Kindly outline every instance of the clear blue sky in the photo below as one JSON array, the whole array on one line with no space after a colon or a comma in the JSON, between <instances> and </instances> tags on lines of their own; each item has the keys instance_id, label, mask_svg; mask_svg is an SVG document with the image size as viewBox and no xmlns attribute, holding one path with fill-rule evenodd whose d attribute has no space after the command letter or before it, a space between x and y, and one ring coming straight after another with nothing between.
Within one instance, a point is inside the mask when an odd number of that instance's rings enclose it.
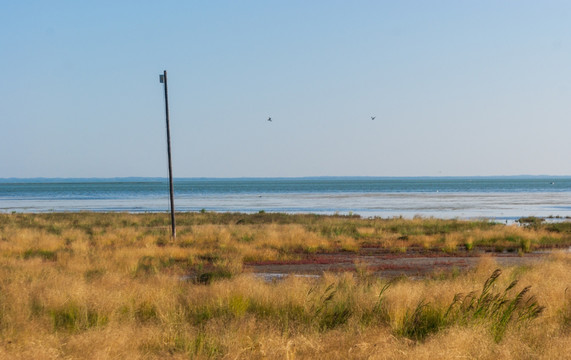
<instances>
[{"instance_id":1,"label":"clear blue sky","mask_svg":"<svg viewBox=\"0 0 571 360\"><path fill-rule=\"evenodd\" d=\"M448 176L536 174L571 175L571 2L565 1L174 1L2 1L0 3L0 177L92 177L167 176L163 89L158 78L164 69L168 70L174 177L373 176Z\"/></svg>"}]
</instances>

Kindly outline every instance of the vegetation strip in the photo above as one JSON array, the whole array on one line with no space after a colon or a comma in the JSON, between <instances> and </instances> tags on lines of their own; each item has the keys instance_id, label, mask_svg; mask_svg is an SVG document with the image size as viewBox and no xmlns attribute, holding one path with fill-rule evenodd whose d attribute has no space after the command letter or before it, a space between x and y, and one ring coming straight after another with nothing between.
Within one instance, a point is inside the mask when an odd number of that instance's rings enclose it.
<instances>
[{"instance_id":1,"label":"vegetation strip","mask_svg":"<svg viewBox=\"0 0 571 360\"><path fill-rule=\"evenodd\" d=\"M478 252L481 245L508 252L511 259L544 246L566 246L571 238L567 222L555 225L537 222L530 225L510 226L483 221L420 219L362 219L355 217L271 214L176 214L179 225L177 242L170 241L168 214L108 214L74 213L68 214L0 214L0 358L293 358L422 358L493 357L503 353L515 358L564 358L571 345L571 253L560 251L526 266L499 267L493 257L466 257L478 261L468 270L435 273L414 282L407 277L381 278L375 273L378 269L366 263L349 263L356 271L324 274L319 277L286 277L280 281L266 281L244 272L245 263L302 261L313 258L357 255L366 250L371 258L370 243L388 258L406 255L411 247L421 253L425 248L434 268L444 265L457 254ZM431 257L437 247L445 257L439 260Z\"/></svg>"}]
</instances>

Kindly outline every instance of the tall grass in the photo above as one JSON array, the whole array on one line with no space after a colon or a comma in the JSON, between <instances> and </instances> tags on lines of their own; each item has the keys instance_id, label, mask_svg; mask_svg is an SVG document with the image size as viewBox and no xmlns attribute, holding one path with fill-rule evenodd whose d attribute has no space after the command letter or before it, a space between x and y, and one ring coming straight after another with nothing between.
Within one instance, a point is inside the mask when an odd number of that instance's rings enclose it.
<instances>
[{"instance_id":1,"label":"tall grass","mask_svg":"<svg viewBox=\"0 0 571 360\"><path fill-rule=\"evenodd\" d=\"M453 302L446 313L446 317L450 316L456 321L466 322L473 321L485 321L491 323L491 328L495 341L500 341L503 337L509 324L517 324L535 319L544 311L545 307L538 304L535 296L529 294L531 286L527 286L515 294L515 296L510 296L510 293L518 283L518 279L513 281L501 292L494 292L493 287L501 273L501 269L496 269L486 281L479 296L473 292L466 294L468 295L457 294Z\"/></svg>"},{"instance_id":2,"label":"tall grass","mask_svg":"<svg viewBox=\"0 0 571 360\"><path fill-rule=\"evenodd\" d=\"M417 238L431 243L426 248L453 241L461 247L464 237L472 236L475 244L483 234L510 228L487 223L429 220L390 220L263 214L206 214L180 214L181 235L175 244L168 239L168 216L164 214L82 214L0 215L0 358L17 359L123 358L128 359L201 358L416 358L492 357L506 353L517 357L552 358L563 358L571 344L571 302L569 277L571 261L569 253L562 253L532 267L497 269L492 260L484 259L478 268L455 276L417 280L402 278L390 281L372 276L363 264L359 273L325 274L317 280L291 276L282 281L267 282L243 271L244 259L294 259L317 252L337 251L346 243L349 251L358 251L359 247L398 241L410 247ZM542 229L521 229L535 244L538 240L530 234L552 233ZM568 233L556 232L563 243Z\"/></svg>"},{"instance_id":3,"label":"tall grass","mask_svg":"<svg viewBox=\"0 0 571 360\"><path fill-rule=\"evenodd\" d=\"M135 247L162 246L175 246L204 254L215 251L220 256L238 256L252 262L261 261L295 259L305 254L335 251L357 251L362 247L372 246L390 249L405 249L412 247L428 250L433 249L453 252L463 249L474 250L480 248L528 252L541 247L566 246L571 245L571 227L555 224L537 223L533 226L507 226L486 221L470 221L427 219L362 219L358 217L273 214L219 214L206 212L202 213L182 213L177 216L179 232L177 244L171 244L169 237L169 218L167 214L100 214L96 213L62 214L0 214L1 238L20 239L19 243L28 247L21 250L22 256L47 256L53 258L59 252L74 246L77 241L88 241L96 246L112 249L119 243Z\"/></svg>"}]
</instances>

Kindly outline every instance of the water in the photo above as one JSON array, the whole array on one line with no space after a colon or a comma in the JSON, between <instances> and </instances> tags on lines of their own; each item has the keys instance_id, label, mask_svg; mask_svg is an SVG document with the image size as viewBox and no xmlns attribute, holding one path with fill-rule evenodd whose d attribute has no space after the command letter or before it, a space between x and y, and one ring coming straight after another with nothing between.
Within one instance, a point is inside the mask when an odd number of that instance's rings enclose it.
<instances>
[{"instance_id":1,"label":"water","mask_svg":"<svg viewBox=\"0 0 571 360\"><path fill-rule=\"evenodd\" d=\"M408 218L416 216L446 218L486 218L502 220L513 220L523 216L554 217L571 217L571 177L476 177L454 178L340 178L179 179L175 180L175 204L178 211L254 212L262 211L273 212L333 214L356 214L366 217L378 216L383 217L402 216ZM168 211L168 182L164 179L150 178L124 179L58 179L0 180L0 212L122 211L129 212L157 212Z\"/></svg>"}]
</instances>

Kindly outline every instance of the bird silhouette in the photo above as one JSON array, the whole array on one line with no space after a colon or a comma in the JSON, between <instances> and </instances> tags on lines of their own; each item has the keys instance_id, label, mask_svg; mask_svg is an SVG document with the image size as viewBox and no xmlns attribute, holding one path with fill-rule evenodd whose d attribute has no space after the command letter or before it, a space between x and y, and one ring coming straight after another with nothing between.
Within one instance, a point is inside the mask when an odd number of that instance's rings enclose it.
<instances>
[{"instance_id":1,"label":"bird silhouette","mask_svg":"<svg viewBox=\"0 0 571 360\"><path fill-rule=\"evenodd\" d=\"M268 117L267 121L272 122L272 118L270 117Z\"/></svg>"},{"instance_id":2,"label":"bird silhouette","mask_svg":"<svg viewBox=\"0 0 571 360\"><path fill-rule=\"evenodd\" d=\"M376 116L371 116L371 120L375 120Z\"/></svg>"}]
</instances>

